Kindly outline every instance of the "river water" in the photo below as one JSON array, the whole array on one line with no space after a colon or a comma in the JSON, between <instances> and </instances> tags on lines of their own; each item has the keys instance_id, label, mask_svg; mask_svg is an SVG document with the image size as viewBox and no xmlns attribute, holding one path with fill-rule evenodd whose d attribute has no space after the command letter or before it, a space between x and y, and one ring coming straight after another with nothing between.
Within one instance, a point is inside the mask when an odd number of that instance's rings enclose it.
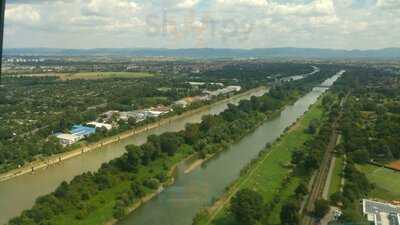
<instances>
[{"instance_id":1,"label":"river water","mask_svg":"<svg viewBox=\"0 0 400 225\"><path fill-rule=\"evenodd\" d=\"M0 224L4 224L10 219L19 215L24 209L28 209L32 207L36 198L54 191L57 186L63 181L69 181L74 177L85 172L98 170L103 162L107 162L122 155L125 151L125 146L129 144L134 144L139 145L145 143L149 134L160 134L169 131L178 131L184 129L186 123L197 123L201 121L202 116L209 114L218 114L226 109L228 103L236 104L243 99L248 99L252 96L262 96L266 91L266 89L259 89L247 95L238 97L226 102L212 105L210 108L199 113L175 120L169 124L164 124L159 127L122 140L118 142L70 159L44 170L39 170L32 174L23 175L4 182L0 182Z\"/></svg>"},{"instance_id":2,"label":"river water","mask_svg":"<svg viewBox=\"0 0 400 225\"><path fill-rule=\"evenodd\" d=\"M211 201L221 195L226 187L239 176L240 170L248 163L257 156L260 150L262 150L266 143L271 143L275 140L283 133L285 129L303 115L307 110L328 88L314 88L311 92L301 98L294 104L288 107L277 117L264 123L252 133L248 135L238 142L231 146L228 150L221 153L201 167L188 174L183 173L186 166L183 162L178 168L175 183L171 186L166 188L162 193L139 208L129 215L117 225L191 225L193 217L201 208L211 204ZM330 86L339 77L341 73L339 73L322 83L322 86Z\"/></svg>"}]
</instances>

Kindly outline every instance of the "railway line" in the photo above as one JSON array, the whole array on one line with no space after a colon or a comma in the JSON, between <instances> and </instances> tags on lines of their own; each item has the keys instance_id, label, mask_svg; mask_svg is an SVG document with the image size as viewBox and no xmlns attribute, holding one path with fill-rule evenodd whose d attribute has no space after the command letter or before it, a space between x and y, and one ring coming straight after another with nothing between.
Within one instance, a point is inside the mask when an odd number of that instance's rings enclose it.
<instances>
[{"instance_id":1,"label":"railway line","mask_svg":"<svg viewBox=\"0 0 400 225\"><path fill-rule=\"evenodd\" d=\"M317 200L321 199L331 164L334 153L334 151L339 135L338 124L342 116L344 103L347 99L348 95L343 98L340 104L340 112L338 116L335 120L332 125L332 133L323 158L321 165L316 174L313 185L308 197L306 204L302 213L302 218L300 224L303 225L313 225L318 223L317 219L312 214L315 209L315 204Z\"/></svg>"}]
</instances>

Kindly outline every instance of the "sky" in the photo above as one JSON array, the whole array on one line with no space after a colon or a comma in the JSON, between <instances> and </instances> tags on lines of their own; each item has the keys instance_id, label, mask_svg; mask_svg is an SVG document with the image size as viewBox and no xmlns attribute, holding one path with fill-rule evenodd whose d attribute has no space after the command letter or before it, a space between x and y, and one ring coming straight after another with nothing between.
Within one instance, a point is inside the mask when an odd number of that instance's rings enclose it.
<instances>
[{"instance_id":1,"label":"sky","mask_svg":"<svg viewBox=\"0 0 400 225\"><path fill-rule=\"evenodd\" d=\"M198 48L264 48L285 47L351 49L372 49L392 47L400 47L400 0L6 0L4 48L28 48L32 47L61 48Z\"/></svg>"}]
</instances>

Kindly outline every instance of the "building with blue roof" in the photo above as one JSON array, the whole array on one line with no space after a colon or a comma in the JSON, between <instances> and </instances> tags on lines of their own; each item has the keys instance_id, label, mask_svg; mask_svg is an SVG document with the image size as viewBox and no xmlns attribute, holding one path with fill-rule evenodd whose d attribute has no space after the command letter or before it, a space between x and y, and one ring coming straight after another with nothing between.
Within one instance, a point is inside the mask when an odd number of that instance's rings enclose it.
<instances>
[{"instance_id":1,"label":"building with blue roof","mask_svg":"<svg viewBox=\"0 0 400 225\"><path fill-rule=\"evenodd\" d=\"M81 138L85 138L95 133L96 132L96 128L80 125L74 125L70 131L70 133L77 136Z\"/></svg>"}]
</instances>

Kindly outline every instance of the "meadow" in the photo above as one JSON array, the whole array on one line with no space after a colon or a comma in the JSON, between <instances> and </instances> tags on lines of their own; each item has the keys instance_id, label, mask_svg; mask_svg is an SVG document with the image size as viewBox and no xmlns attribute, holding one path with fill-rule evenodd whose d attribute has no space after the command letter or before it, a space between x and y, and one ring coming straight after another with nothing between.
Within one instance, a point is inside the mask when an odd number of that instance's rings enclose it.
<instances>
[{"instance_id":1,"label":"meadow","mask_svg":"<svg viewBox=\"0 0 400 225\"><path fill-rule=\"evenodd\" d=\"M383 199L388 200L400 199L400 172L398 172L388 169L369 164L363 165L357 165L357 168L364 173L367 177L369 181L375 185L375 189L370 193L370 197Z\"/></svg>"}]
</instances>

